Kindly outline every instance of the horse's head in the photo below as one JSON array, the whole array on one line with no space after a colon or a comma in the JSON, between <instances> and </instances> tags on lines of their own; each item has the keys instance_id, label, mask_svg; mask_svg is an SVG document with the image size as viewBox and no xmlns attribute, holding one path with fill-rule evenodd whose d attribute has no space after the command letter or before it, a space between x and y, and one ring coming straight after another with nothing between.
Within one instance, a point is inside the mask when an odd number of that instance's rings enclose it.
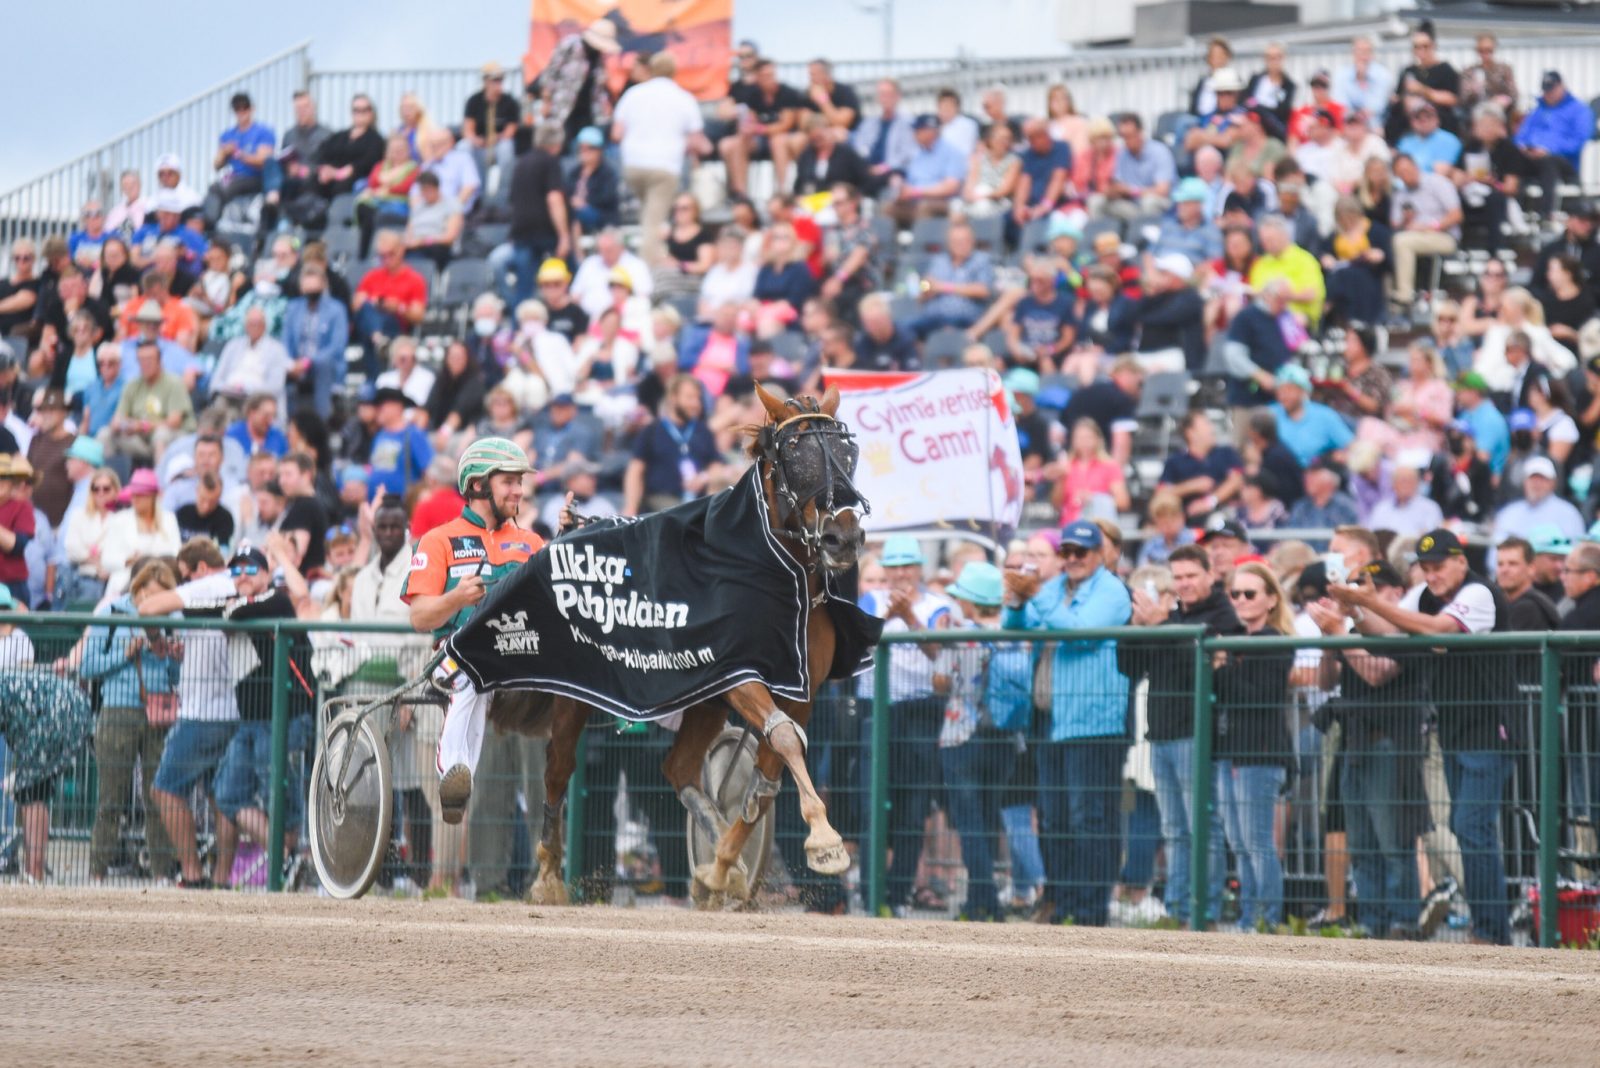
<instances>
[{"instance_id":1,"label":"horse's head","mask_svg":"<svg viewBox=\"0 0 1600 1068\"><path fill-rule=\"evenodd\" d=\"M855 566L865 536L859 519L870 507L852 484L859 450L847 426L835 418L839 402L838 390L830 388L820 402L809 395L782 402L757 385L756 389L769 421L757 430L752 452L762 466L762 478L776 513L776 532L799 543L810 568L819 564L831 572L844 572Z\"/></svg>"}]
</instances>

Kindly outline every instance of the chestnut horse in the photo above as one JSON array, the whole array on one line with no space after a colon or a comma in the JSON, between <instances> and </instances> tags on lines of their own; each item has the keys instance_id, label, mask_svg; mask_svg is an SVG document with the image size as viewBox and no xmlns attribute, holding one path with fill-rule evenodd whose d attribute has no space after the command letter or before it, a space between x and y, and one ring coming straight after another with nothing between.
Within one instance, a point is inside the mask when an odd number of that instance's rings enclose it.
<instances>
[{"instance_id":1,"label":"chestnut horse","mask_svg":"<svg viewBox=\"0 0 1600 1068\"><path fill-rule=\"evenodd\" d=\"M840 836L832 827L805 765L806 735L812 703L780 699L759 682L745 683L686 710L662 770L687 810L717 843L714 862L700 865L693 874L697 901L707 908L748 899L754 888L738 859L756 823L770 809L786 766L799 789L801 813L810 829L805 845L808 866L821 874L841 874L850 864ZM840 396L830 388L820 402L810 396L782 402L757 386L768 420L764 426L749 428L755 438L748 450L759 467L771 531L790 545L790 554L804 567L812 610L808 614L806 653L813 697L830 674L838 640L825 602L827 574L843 574L855 567L864 536L856 510L867 508L851 482L857 453L847 428L835 418ZM575 769L578 740L593 708L568 697L520 692L515 699L492 703L488 717L499 728L533 733L549 730L543 834L537 852L539 871L528 897L536 904L566 904L568 895L561 873L564 845L564 810L568 783ZM725 724L729 707L760 733L755 775L738 817L730 824L699 785L705 755Z\"/></svg>"}]
</instances>

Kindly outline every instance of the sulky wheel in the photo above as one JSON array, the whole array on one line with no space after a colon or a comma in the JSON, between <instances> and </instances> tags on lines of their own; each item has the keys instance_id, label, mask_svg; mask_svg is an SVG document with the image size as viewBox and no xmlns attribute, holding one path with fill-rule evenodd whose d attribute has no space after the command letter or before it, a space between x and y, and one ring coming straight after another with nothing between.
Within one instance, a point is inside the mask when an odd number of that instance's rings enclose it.
<instances>
[{"instance_id":1,"label":"sulky wheel","mask_svg":"<svg viewBox=\"0 0 1600 1068\"><path fill-rule=\"evenodd\" d=\"M708 748L702 771L702 789L729 824L738 819L755 768L756 738L735 727L727 727ZM748 885L752 894L759 885L769 860L774 838L774 816L770 809L758 821L741 854L741 862L748 878ZM687 845L691 872L714 861L716 842L691 814L687 818Z\"/></svg>"},{"instance_id":2,"label":"sulky wheel","mask_svg":"<svg viewBox=\"0 0 1600 1068\"><path fill-rule=\"evenodd\" d=\"M393 782L387 746L376 724L376 713L364 715L353 709L340 715L331 723L314 761L308 802L310 851L323 886L334 898L355 898L364 894L376 878L388 850L393 812Z\"/></svg>"}]
</instances>

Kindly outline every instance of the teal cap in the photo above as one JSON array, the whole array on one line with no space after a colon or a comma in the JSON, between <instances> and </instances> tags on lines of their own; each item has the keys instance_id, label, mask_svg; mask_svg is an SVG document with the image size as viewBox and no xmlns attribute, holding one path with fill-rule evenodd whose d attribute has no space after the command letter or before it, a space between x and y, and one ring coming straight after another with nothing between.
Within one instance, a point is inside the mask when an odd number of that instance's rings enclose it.
<instances>
[{"instance_id":1,"label":"teal cap","mask_svg":"<svg viewBox=\"0 0 1600 1068\"><path fill-rule=\"evenodd\" d=\"M1003 585L1001 570L989 562L975 561L965 565L955 583L947 587L946 591L949 596L962 599L982 607L997 607L1003 603Z\"/></svg>"},{"instance_id":2,"label":"teal cap","mask_svg":"<svg viewBox=\"0 0 1600 1068\"><path fill-rule=\"evenodd\" d=\"M926 564L920 544L916 538L908 535L895 535L886 539L880 560L881 565L885 567L896 567Z\"/></svg>"}]
</instances>

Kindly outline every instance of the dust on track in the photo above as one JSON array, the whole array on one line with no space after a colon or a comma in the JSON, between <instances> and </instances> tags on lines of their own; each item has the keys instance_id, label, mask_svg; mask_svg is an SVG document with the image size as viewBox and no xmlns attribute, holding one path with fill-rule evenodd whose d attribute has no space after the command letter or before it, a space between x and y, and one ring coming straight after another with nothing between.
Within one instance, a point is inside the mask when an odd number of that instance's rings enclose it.
<instances>
[{"instance_id":1,"label":"dust on track","mask_svg":"<svg viewBox=\"0 0 1600 1068\"><path fill-rule=\"evenodd\" d=\"M1286 1065L1575 1064L1592 1058L1600 1006L1600 954L1331 940L760 915L379 900L337 902L306 897L0 888L0 1059L14 1066L121 1063L149 1065L675 1065L780 1066L1046 1064Z\"/></svg>"}]
</instances>

